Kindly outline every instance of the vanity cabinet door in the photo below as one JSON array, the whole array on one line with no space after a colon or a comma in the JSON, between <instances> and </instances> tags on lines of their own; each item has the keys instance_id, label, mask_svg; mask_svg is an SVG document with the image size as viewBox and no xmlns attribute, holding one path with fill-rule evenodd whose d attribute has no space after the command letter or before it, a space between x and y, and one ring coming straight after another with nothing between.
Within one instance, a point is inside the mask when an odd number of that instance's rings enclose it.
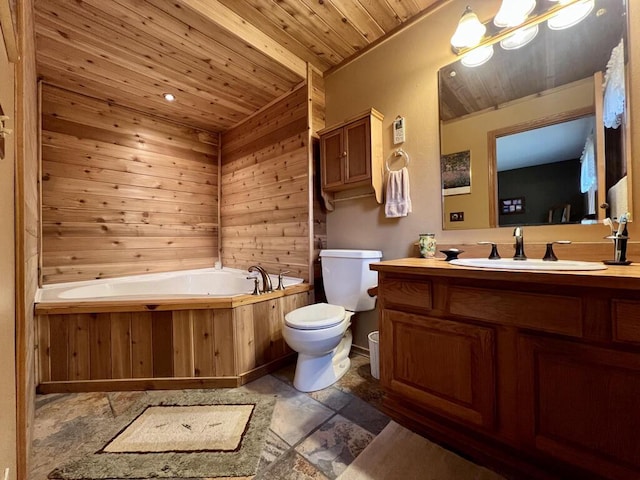
<instances>
[{"instance_id":1,"label":"vanity cabinet door","mask_svg":"<svg viewBox=\"0 0 640 480\"><path fill-rule=\"evenodd\" d=\"M369 118L365 118L352 123L344 127L345 151L346 151L345 166L345 184L367 181L371 180L371 145L370 122Z\"/></svg>"},{"instance_id":2,"label":"vanity cabinet door","mask_svg":"<svg viewBox=\"0 0 640 480\"><path fill-rule=\"evenodd\" d=\"M640 400L640 352L619 351L555 339L521 335L518 342L518 364L519 376L518 395L520 407L520 434L525 447L582 467L608 478L619 480L640 478L640 411L638 407Z\"/></svg>"},{"instance_id":3,"label":"vanity cabinet door","mask_svg":"<svg viewBox=\"0 0 640 480\"><path fill-rule=\"evenodd\" d=\"M381 315L381 360L381 380L384 387L419 406L454 420L478 426L490 430L494 428L495 420L496 383L495 378L495 333L493 329L465 323L385 309Z\"/></svg>"},{"instance_id":4,"label":"vanity cabinet door","mask_svg":"<svg viewBox=\"0 0 640 480\"><path fill-rule=\"evenodd\" d=\"M346 153L344 146L344 133L343 129L337 129L321 137L321 148L322 170L321 176L323 189L329 189L342 186L344 183L344 161Z\"/></svg>"}]
</instances>

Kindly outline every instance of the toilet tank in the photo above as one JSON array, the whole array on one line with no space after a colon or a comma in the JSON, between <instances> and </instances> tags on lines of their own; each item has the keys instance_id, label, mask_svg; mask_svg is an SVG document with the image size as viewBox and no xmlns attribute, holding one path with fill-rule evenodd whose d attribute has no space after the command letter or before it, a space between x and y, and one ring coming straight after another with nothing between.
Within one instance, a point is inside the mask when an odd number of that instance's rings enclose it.
<instances>
[{"instance_id":1,"label":"toilet tank","mask_svg":"<svg viewBox=\"0 0 640 480\"><path fill-rule=\"evenodd\" d=\"M380 261L382 257L382 251L372 250L328 249L320 252L324 289L328 303L341 306L350 311L367 311L375 308L375 297L370 297L367 293L367 289L377 285L377 272L369 270L369 264Z\"/></svg>"}]
</instances>

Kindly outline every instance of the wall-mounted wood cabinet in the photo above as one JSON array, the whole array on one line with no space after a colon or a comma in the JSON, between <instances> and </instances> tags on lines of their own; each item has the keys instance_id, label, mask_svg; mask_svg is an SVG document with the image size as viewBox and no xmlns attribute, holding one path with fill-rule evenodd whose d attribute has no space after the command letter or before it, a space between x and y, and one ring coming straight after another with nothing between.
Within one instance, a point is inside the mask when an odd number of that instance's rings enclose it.
<instances>
[{"instance_id":1,"label":"wall-mounted wood cabinet","mask_svg":"<svg viewBox=\"0 0 640 480\"><path fill-rule=\"evenodd\" d=\"M640 335L636 323L640 316L640 268L619 267L619 274L611 269L586 278L579 275L511 272L482 272L458 268L439 260L406 259L379 263L372 267L379 272L378 303L380 310L380 380L386 394L382 404L388 414L405 425L518 479L562 480L573 478L636 480L640 477L640 414L636 405L640 395Z\"/></svg>"},{"instance_id":2,"label":"wall-mounted wood cabinet","mask_svg":"<svg viewBox=\"0 0 640 480\"><path fill-rule=\"evenodd\" d=\"M383 115L374 109L369 110L349 119L342 123L319 131L321 160L321 179L323 195L331 210L333 199L346 198L370 193L374 194L378 203L382 203L383 172L382 123Z\"/></svg>"}]
</instances>

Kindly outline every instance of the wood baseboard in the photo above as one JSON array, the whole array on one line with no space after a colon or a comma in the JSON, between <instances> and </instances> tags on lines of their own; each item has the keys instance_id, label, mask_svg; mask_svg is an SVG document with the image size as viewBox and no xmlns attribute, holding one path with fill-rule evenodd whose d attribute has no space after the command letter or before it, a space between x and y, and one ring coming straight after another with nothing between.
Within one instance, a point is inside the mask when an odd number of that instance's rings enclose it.
<instances>
[{"instance_id":1,"label":"wood baseboard","mask_svg":"<svg viewBox=\"0 0 640 480\"><path fill-rule=\"evenodd\" d=\"M150 390L170 390L212 388L232 388L240 386L240 377L232 377L166 378L117 379L99 380L69 381L52 381L39 384L36 391L40 394L59 393L102 392Z\"/></svg>"},{"instance_id":2,"label":"wood baseboard","mask_svg":"<svg viewBox=\"0 0 640 480\"><path fill-rule=\"evenodd\" d=\"M39 384L36 391L40 394L61 393L102 392L125 391L160 390L203 389L226 388L233 388L241 386L272 372L292 362L294 358L294 353L281 358L238 376L218 377L193 377L159 378L115 379L75 381L53 381L43 382Z\"/></svg>"},{"instance_id":3,"label":"wood baseboard","mask_svg":"<svg viewBox=\"0 0 640 480\"><path fill-rule=\"evenodd\" d=\"M294 351L286 356L259 367L255 369L240 375L238 378L240 382L240 386L246 384L263 376L281 368L295 361L296 355Z\"/></svg>"}]
</instances>

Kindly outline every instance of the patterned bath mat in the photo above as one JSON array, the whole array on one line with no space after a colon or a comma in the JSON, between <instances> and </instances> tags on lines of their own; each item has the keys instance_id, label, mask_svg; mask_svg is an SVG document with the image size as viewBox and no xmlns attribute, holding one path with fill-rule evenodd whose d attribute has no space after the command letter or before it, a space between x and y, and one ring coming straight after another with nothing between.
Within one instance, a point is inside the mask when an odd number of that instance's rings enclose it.
<instances>
[{"instance_id":1,"label":"patterned bath mat","mask_svg":"<svg viewBox=\"0 0 640 480\"><path fill-rule=\"evenodd\" d=\"M102 447L93 454L73 461L52 471L48 479L79 480L182 478L222 478L251 476L256 472L271 420L276 397L227 391L194 391L169 392L153 401L139 402L123 415L119 416L115 426L101 438Z\"/></svg>"}]
</instances>

